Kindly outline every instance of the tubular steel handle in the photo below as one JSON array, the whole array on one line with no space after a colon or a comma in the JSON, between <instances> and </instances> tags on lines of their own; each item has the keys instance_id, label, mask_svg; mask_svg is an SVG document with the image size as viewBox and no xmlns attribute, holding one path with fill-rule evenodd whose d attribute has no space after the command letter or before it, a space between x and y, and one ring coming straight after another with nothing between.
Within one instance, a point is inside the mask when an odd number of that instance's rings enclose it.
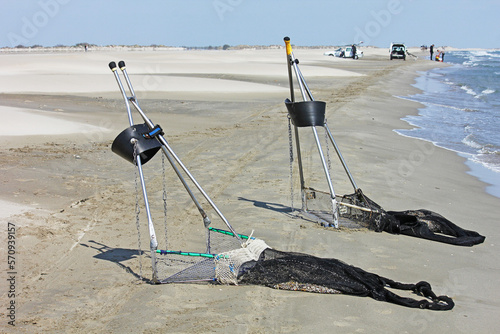
<instances>
[{"instance_id":1,"label":"tubular steel handle","mask_svg":"<svg viewBox=\"0 0 500 334\"><path fill-rule=\"evenodd\" d=\"M287 36L283 38L286 46L287 60L287 64L289 80L290 96L291 101L295 103L295 98L293 84L293 78L291 66L291 62L293 57L292 54L292 49L290 43L290 38Z\"/></svg>"},{"instance_id":2,"label":"tubular steel handle","mask_svg":"<svg viewBox=\"0 0 500 334\"><path fill-rule=\"evenodd\" d=\"M292 53L292 48L290 42L290 38L288 37L284 37L284 41L286 46L286 52L289 57Z\"/></svg>"}]
</instances>

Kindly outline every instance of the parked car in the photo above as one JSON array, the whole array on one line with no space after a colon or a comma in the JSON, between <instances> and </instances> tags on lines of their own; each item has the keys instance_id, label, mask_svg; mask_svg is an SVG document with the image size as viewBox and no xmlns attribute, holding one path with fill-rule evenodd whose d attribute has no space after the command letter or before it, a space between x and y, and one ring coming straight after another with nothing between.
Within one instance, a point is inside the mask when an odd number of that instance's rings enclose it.
<instances>
[{"instance_id":1,"label":"parked car","mask_svg":"<svg viewBox=\"0 0 500 334\"><path fill-rule=\"evenodd\" d=\"M406 60L406 58L407 50L405 45L401 43L391 43L390 50L390 60L394 59L394 58Z\"/></svg>"},{"instance_id":2,"label":"parked car","mask_svg":"<svg viewBox=\"0 0 500 334\"><path fill-rule=\"evenodd\" d=\"M344 48L341 47L333 51L328 51L323 54L326 56L330 56L346 58L353 58L352 55L352 46L348 46ZM356 49L356 54L355 59L357 59L363 57L363 52L359 50L359 46Z\"/></svg>"},{"instance_id":3,"label":"parked car","mask_svg":"<svg viewBox=\"0 0 500 334\"><path fill-rule=\"evenodd\" d=\"M323 54L326 56L343 57L344 53L344 50L341 48L339 48L333 51L328 51Z\"/></svg>"},{"instance_id":4,"label":"parked car","mask_svg":"<svg viewBox=\"0 0 500 334\"><path fill-rule=\"evenodd\" d=\"M359 50L359 47L356 47L355 52L355 57L353 57L353 53L352 46L349 46L345 48L344 54L344 58L351 58L358 59L362 57L363 57L363 52Z\"/></svg>"}]
</instances>

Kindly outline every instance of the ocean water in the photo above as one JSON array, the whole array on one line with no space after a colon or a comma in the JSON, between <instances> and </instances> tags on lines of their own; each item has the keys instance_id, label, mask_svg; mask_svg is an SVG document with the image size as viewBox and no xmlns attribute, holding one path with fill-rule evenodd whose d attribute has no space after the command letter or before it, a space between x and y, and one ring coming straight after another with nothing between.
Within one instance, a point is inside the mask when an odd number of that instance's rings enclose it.
<instances>
[{"instance_id":1,"label":"ocean water","mask_svg":"<svg viewBox=\"0 0 500 334\"><path fill-rule=\"evenodd\" d=\"M471 170L471 174L491 185L486 188L487 192L500 198L500 51L490 50L488 51L454 51L446 53L444 61L452 66L421 73L415 85L423 93L403 98L423 103L424 107L420 109L418 116L408 116L403 119L415 128L409 130L395 130L402 135L417 138L432 142L437 146L451 150L467 158L467 164Z\"/></svg>"}]
</instances>

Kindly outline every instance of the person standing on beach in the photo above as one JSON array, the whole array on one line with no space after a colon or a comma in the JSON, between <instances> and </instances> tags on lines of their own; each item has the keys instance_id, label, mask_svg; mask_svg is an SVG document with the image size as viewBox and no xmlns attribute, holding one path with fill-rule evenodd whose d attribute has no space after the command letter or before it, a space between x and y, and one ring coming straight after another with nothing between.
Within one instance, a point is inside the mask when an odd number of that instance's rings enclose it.
<instances>
[{"instance_id":1,"label":"person standing on beach","mask_svg":"<svg viewBox=\"0 0 500 334\"><path fill-rule=\"evenodd\" d=\"M430 47L430 59L432 62L433 58L433 53L434 45L433 43Z\"/></svg>"},{"instance_id":2,"label":"person standing on beach","mask_svg":"<svg viewBox=\"0 0 500 334\"><path fill-rule=\"evenodd\" d=\"M355 59L356 59L356 47L353 43L352 48L352 58Z\"/></svg>"}]
</instances>

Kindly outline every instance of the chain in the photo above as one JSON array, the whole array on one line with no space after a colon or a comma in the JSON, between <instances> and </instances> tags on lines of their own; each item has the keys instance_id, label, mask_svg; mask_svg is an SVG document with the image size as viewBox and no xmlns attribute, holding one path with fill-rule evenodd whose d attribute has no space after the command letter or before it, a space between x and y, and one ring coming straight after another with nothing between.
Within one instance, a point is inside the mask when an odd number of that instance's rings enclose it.
<instances>
[{"instance_id":1,"label":"chain","mask_svg":"<svg viewBox=\"0 0 500 334\"><path fill-rule=\"evenodd\" d=\"M331 181L331 162L329 144L329 138L327 132L325 128L325 140L326 144L325 147L327 155L328 169L328 175ZM333 221L335 221L337 217L337 209L336 205L334 201L332 201L332 205ZM327 127L327 121L325 118L325 124Z\"/></svg>"},{"instance_id":2,"label":"chain","mask_svg":"<svg viewBox=\"0 0 500 334\"><path fill-rule=\"evenodd\" d=\"M136 199L135 204L136 222L136 226L138 235L138 246L139 268L139 278L141 282L143 278L142 267L142 251L141 244L140 221L140 214L139 197L138 174L138 169L139 168L135 168L135 195ZM137 145L138 141L136 140L134 143L134 149L133 153L134 165L137 167Z\"/></svg>"},{"instance_id":3,"label":"chain","mask_svg":"<svg viewBox=\"0 0 500 334\"><path fill-rule=\"evenodd\" d=\"M325 146L327 155L328 169L330 175L331 173L331 160L330 156L329 141L328 133L327 132L325 128L325 140L326 144ZM327 125L326 120L325 118L325 125Z\"/></svg>"},{"instance_id":4,"label":"chain","mask_svg":"<svg viewBox=\"0 0 500 334\"><path fill-rule=\"evenodd\" d=\"M289 115L288 118L288 127L289 147L289 157L290 173L289 178L290 176L290 186L291 206L291 211L293 214L294 210L294 201L293 180L293 159L294 161L293 152L293 146L292 133L291 120Z\"/></svg>"},{"instance_id":5,"label":"chain","mask_svg":"<svg viewBox=\"0 0 500 334\"><path fill-rule=\"evenodd\" d=\"M167 194L166 185L165 164L165 158L163 154L162 155L162 170L163 190L163 198L164 218L164 223L165 243L165 249L168 249L168 245L167 240L168 240L167 235L168 237L167 228Z\"/></svg>"}]
</instances>

